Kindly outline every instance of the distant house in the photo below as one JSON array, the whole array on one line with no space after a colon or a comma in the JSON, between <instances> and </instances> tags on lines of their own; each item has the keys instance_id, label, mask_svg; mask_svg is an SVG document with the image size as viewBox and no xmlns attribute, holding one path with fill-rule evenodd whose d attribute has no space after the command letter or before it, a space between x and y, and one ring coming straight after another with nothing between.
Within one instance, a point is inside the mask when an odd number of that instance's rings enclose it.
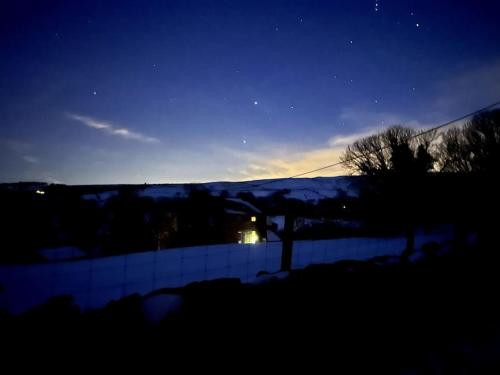
<instances>
[{"instance_id":1,"label":"distant house","mask_svg":"<svg viewBox=\"0 0 500 375\"><path fill-rule=\"evenodd\" d=\"M244 200L236 198L226 198L224 208L224 220L225 242L231 243L252 244L268 240L267 239L267 223L266 216L256 207L250 203Z\"/></svg>"},{"instance_id":2,"label":"distant house","mask_svg":"<svg viewBox=\"0 0 500 375\"><path fill-rule=\"evenodd\" d=\"M9 191L26 192L30 192L38 194L41 192L45 193L44 189L46 189L49 184L42 182L19 182L17 183L4 183L0 184L0 189L11 190Z\"/></svg>"}]
</instances>

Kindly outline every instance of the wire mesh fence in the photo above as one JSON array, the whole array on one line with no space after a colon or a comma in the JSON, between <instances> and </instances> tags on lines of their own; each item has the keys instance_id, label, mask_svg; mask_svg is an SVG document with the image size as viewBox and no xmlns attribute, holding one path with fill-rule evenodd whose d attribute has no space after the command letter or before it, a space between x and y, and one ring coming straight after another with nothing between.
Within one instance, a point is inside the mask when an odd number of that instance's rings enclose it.
<instances>
[{"instance_id":1,"label":"wire mesh fence","mask_svg":"<svg viewBox=\"0 0 500 375\"><path fill-rule=\"evenodd\" d=\"M134 293L144 294L162 288L174 288L181 287L193 282L223 278L237 278L246 283L257 281L259 273L275 273L281 270L282 242L276 241L251 244L227 244L160 250L101 258L40 264L0 266L0 282L3 286L0 302L4 308L13 313L21 313L55 296L71 295L79 306L84 310L102 307L112 300L116 300ZM299 269L314 264L332 263L341 260L363 260L379 256L399 256L406 247L406 237L401 235L389 237L358 237L294 241L291 269ZM441 243L452 239L453 231L451 227L445 226L429 232L417 231L415 238L415 247L420 248L424 244L431 241Z\"/></svg>"},{"instance_id":2,"label":"wire mesh fence","mask_svg":"<svg viewBox=\"0 0 500 375\"><path fill-rule=\"evenodd\" d=\"M135 293L147 293L160 288L178 288L193 282L223 278L237 278L244 282L253 282L259 273L274 273L283 269L283 242L264 241L253 244L239 244L233 243L160 250L76 261L23 265L0 265L0 307L15 313L22 312L55 296L71 295L84 310L101 307L110 301ZM365 202L359 218L376 214L374 221L379 222L389 219L394 227L414 224L415 219L433 224L437 220L449 220L457 224L456 217L466 218L490 203L486 200L477 204L471 199L463 199L464 194L473 197L489 196L483 192L484 187L490 187L490 197L496 188L488 181L468 179L456 180L445 174L438 182L433 175L426 175L427 186L416 179L409 179L407 174L403 174L403 179L399 181L389 178L385 183L383 196L391 209L377 203L381 195L372 195L369 207ZM314 183L295 178L327 170L333 174L342 174L346 163L364 161L369 165L386 157L389 162L395 160L382 152L408 150L412 141L419 141L414 146L422 146L421 138L447 130L452 126L461 126L474 115L498 107L498 102L480 110L436 127L420 132L410 132L403 146L391 151L392 143L382 142L370 148L367 152L353 153L353 157L319 168L283 179L235 183L230 190L224 183L209 183L211 193L226 193L234 204L242 199L234 199L239 193L250 192L255 198L266 197L281 192L278 198L284 198L317 208L319 200L337 199L342 190L346 198L353 198L347 192L355 189L348 178L338 178L334 186L320 178L314 179ZM384 237L361 235L359 231L352 237L347 237L346 232L338 238L310 237L294 240L290 269L299 269L314 264L332 263L341 260L363 260L379 256L399 256L408 246L407 232ZM415 231L411 247L418 249L428 242L445 243L453 238L453 227L443 226L430 231ZM172 192L168 189L153 186L144 188L141 193L157 198L168 198ZM344 219L352 222L354 218L344 214L346 206L338 200L336 213L328 212L338 224ZM428 145L438 147L442 141L437 135ZM457 185L468 181L469 185L461 190L456 189ZM175 197L180 193L179 186L175 186ZM447 214L436 218L439 212ZM383 163L382 173L387 165ZM476 190L468 191L474 185ZM405 131L399 129L400 135Z\"/></svg>"}]
</instances>

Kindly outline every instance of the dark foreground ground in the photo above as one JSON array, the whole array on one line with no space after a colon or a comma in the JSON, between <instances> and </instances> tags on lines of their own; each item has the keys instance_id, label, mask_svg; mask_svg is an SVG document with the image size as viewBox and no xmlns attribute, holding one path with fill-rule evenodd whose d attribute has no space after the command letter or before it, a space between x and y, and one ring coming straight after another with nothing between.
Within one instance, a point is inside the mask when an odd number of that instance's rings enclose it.
<instances>
[{"instance_id":1,"label":"dark foreground ground","mask_svg":"<svg viewBox=\"0 0 500 375\"><path fill-rule=\"evenodd\" d=\"M71 358L73 366L94 361L113 358L123 365L132 359L142 359L144 364L161 363L163 372L179 361L183 367L194 365L221 368L226 366L238 373L254 366L264 371L268 359L283 369L302 364L326 369L329 373L475 374L500 372L500 308L498 304L499 267L497 250L489 243L472 247L451 245L448 250L432 244L426 247L426 256L411 262L406 258L379 258L364 262L346 261L294 271L284 280L267 276L268 281L258 285L244 285L232 279L195 283L181 289L159 290L148 296L134 295L111 303L104 309L82 314L69 298L58 298L22 316L13 317L3 313L0 323L4 359L42 357L52 365ZM174 293L183 297L180 307L156 325L145 319L141 306L145 299L158 295Z\"/></svg>"}]
</instances>

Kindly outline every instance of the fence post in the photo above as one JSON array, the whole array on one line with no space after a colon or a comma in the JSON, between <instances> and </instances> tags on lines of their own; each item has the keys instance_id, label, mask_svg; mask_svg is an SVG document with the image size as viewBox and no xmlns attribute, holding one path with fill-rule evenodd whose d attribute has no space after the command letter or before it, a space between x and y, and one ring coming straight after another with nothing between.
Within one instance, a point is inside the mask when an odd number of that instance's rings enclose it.
<instances>
[{"instance_id":1,"label":"fence post","mask_svg":"<svg viewBox=\"0 0 500 375\"><path fill-rule=\"evenodd\" d=\"M282 242L281 271L290 271L291 269L292 254L293 248L293 233L294 229L295 217L291 215L286 215L285 218L284 230Z\"/></svg>"}]
</instances>

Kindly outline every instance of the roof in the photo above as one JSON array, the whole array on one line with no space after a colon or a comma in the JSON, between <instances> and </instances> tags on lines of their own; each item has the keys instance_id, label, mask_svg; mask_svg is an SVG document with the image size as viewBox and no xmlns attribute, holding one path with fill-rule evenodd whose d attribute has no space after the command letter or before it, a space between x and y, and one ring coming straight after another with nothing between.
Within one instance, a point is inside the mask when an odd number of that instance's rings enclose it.
<instances>
[{"instance_id":1,"label":"roof","mask_svg":"<svg viewBox=\"0 0 500 375\"><path fill-rule=\"evenodd\" d=\"M246 212L240 211L229 209L224 209L225 213L232 215L248 215L248 213Z\"/></svg>"},{"instance_id":2,"label":"roof","mask_svg":"<svg viewBox=\"0 0 500 375\"><path fill-rule=\"evenodd\" d=\"M262 212L260 210L250 203L244 200L237 198L226 198L226 200L232 202L237 203L251 210L252 212L261 214L260 213Z\"/></svg>"}]
</instances>

